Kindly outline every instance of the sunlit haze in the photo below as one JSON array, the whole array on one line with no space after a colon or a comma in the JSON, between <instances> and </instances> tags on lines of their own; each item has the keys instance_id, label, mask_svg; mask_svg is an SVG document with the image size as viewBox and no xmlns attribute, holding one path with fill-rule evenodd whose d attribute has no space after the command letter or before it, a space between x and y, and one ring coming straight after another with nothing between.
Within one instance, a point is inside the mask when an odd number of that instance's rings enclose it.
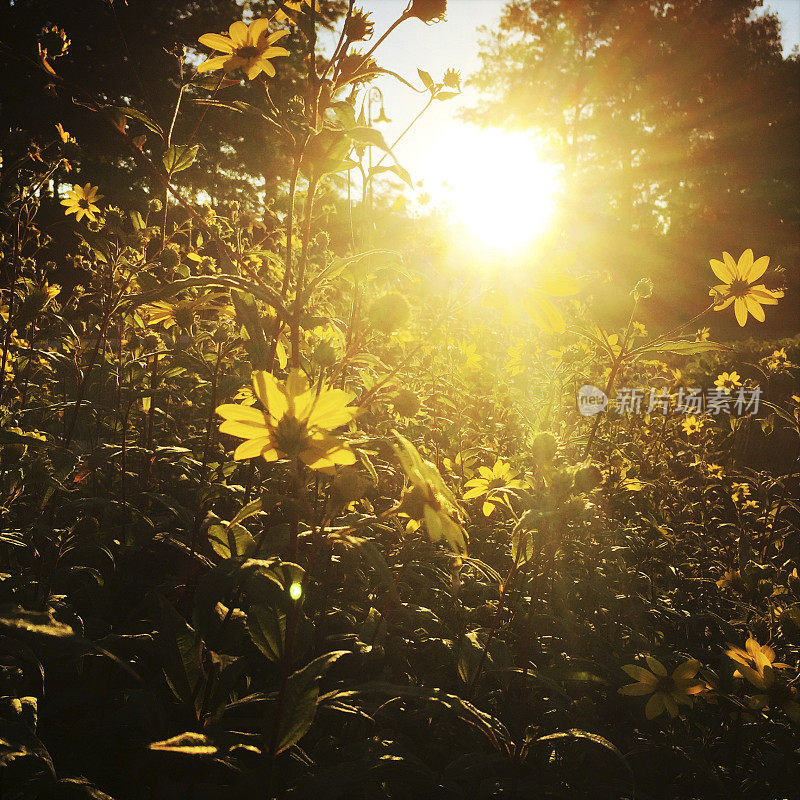
<instances>
[{"instance_id":1,"label":"sunlit haze","mask_svg":"<svg viewBox=\"0 0 800 800\"><path fill-rule=\"evenodd\" d=\"M432 141L422 162L422 172L426 176L424 187L433 200L447 208L457 232L475 240L485 249L512 253L529 244L545 231L552 215L558 184L558 167L540 160L534 143L528 135L464 125L437 140Z\"/></svg>"}]
</instances>

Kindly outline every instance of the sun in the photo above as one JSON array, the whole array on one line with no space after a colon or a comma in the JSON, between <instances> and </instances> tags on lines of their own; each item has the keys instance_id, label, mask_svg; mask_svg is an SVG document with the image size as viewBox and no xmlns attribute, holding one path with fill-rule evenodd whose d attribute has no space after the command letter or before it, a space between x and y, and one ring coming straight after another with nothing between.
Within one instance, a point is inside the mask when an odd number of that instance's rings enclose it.
<instances>
[{"instance_id":1,"label":"sun","mask_svg":"<svg viewBox=\"0 0 800 800\"><path fill-rule=\"evenodd\" d=\"M560 184L560 168L540 158L534 141L524 133L478 128L466 125L451 133L435 155L426 184L432 186L431 178L439 177L441 181L441 200L449 209L458 235L472 239L484 249L512 254L523 251L547 230L552 219Z\"/></svg>"}]
</instances>

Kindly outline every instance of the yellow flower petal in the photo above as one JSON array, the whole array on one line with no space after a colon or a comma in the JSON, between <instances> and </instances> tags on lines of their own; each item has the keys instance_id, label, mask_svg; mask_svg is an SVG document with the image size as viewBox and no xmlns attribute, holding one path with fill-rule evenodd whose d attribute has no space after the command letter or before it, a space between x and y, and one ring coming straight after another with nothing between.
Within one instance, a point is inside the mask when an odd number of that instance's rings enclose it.
<instances>
[{"instance_id":1,"label":"yellow flower petal","mask_svg":"<svg viewBox=\"0 0 800 800\"><path fill-rule=\"evenodd\" d=\"M665 666L659 661L653 657L649 656L645 657L649 667L656 676L664 677L668 674Z\"/></svg>"},{"instance_id":2,"label":"yellow flower petal","mask_svg":"<svg viewBox=\"0 0 800 800\"><path fill-rule=\"evenodd\" d=\"M256 396L273 420L278 421L288 412L289 405L286 395L273 375L263 370L257 370L252 373L253 391Z\"/></svg>"},{"instance_id":3,"label":"yellow flower petal","mask_svg":"<svg viewBox=\"0 0 800 800\"><path fill-rule=\"evenodd\" d=\"M747 309L754 318L760 322L765 322L765 313L758 300L751 296L746 296L745 299Z\"/></svg>"},{"instance_id":4,"label":"yellow flower petal","mask_svg":"<svg viewBox=\"0 0 800 800\"><path fill-rule=\"evenodd\" d=\"M257 45L260 38L262 38L267 32L269 25L269 19L263 18L259 18L252 22L249 27L248 33L250 40L253 45Z\"/></svg>"},{"instance_id":5,"label":"yellow flower petal","mask_svg":"<svg viewBox=\"0 0 800 800\"><path fill-rule=\"evenodd\" d=\"M754 255L752 249L747 248L742 254L739 259L737 267L738 275L741 279L751 283L749 278L750 272L753 265Z\"/></svg>"},{"instance_id":6,"label":"yellow flower petal","mask_svg":"<svg viewBox=\"0 0 800 800\"><path fill-rule=\"evenodd\" d=\"M655 687L658 681L657 676L645 669L637 665L625 665L621 669L632 678L642 683Z\"/></svg>"},{"instance_id":7,"label":"yellow flower petal","mask_svg":"<svg viewBox=\"0 0 800 800\"><path fill-rule=\"evenodd\" d=\"M208 59L197 67L197 72L202 73L226 67L231 57L222 55L224 56L216 56Z\"/></svg>"},{"instance_id":8,"label":"yellow flower petal","mask_svg":"<svg viewBox=\"0 0 800 800\"><path fill-rule=\"evenodd\" d=\"M236 21L229 26L229 35L235 49L246 46L248 35L248 25L242 21Z\"/></svg>"},{"instance_id":9,"label":"yellow flower petal","mask_svg":"<svg viewBox=\"0 0 800 800\"><path fill-rule=\"evenodd\" d=\"M261 456L266 451L274 451L273 441L271 435L249 439L240 444L234 451L234 460L239 461Z\"/></svg>"},{"instance_id":10,"label":"yellow flower petal","mask_svg":"<svg viewBox=\"0 0 800 800\"><path fill-rule=\"evenodd\" d=\"M734 303L735 318L740 326L745 326L748 314L747 309L747 305L743 297L736 297Z\"/></svg>"},{"instance_id":11,"label":"yellow flower petal","mask_svg":"<svg viewBox=\"0 0 800 800\"><path fill-rule=\"evenodd\" d=\"M735 280L736 276L734 272L727 263L712 258L709 262L712 270L719 280L723 281L725 284L729 284Z\"/></svg>"},{"instance_id":12,"label":"yellow flower petal","mask_svg":"<svg viewBox=\"0 0 800 800\"><path fill-rule=\"evenodd\" d=\"M665 707L664 704L664 697L662 693L658 692L653 694L653 695L647 703L645 709L645 715L648 720L652 720L663 712Z\"/></svg>"},{"instance_id":13,"label":"yellow flower petal","mask_svg":"<svg viewBox=\"0 0 800 800\"><path fill-rule=\"evenodd\" d=\"M639 683L629 684L619 688L618 693L629 696L641 696L649 694L654 691L654 687L641 682Z\"/></svg>"},{"instance_id":14,"label":"yellow flower petal","mask_svg":"<svg viewBox=\"0 0 800 800\"><path fill-rule=\"evenodd\" d=\"M762 256L753 263L748 274L747 279L749 283L753 283L761 277L767 269L769 265L769 256Z\"/></svg>"},{"instance_id":15,"label":"yellow flower petal","mask_svg":"<svg viewBox=\"0 0 800 800\"><path fill-rule=\"evenodd\" d=\"M231 53L233 50L232 42L229 38L219 34L213 33L208 33L199 37L199 43L216 51L224 53Z\"/></svg>"}]
</instances>

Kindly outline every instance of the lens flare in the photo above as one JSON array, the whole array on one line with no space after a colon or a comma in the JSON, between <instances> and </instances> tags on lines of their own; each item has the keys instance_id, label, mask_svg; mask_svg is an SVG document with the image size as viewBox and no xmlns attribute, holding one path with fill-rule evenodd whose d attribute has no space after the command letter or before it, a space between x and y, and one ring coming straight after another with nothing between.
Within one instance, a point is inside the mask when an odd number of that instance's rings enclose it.
<instances>
[{"instance_id":1,"label":"lens flare","mask_svg":"<svg viewBox=\"0 0 800 800\"><path fill-rule=\"evenodd\" d=\"M509 254L523 250L546 232L552 217L560 184L560 167L540 159L535 142L526 134L465 126L461 131L452 134L433 151L426 188L434 187L437 177L441 182L441 194L434 188L430 188L432 199L442 200L450 210L458 229L457 235L467 234L483 248Z\"/></svg>"}]
</instances>

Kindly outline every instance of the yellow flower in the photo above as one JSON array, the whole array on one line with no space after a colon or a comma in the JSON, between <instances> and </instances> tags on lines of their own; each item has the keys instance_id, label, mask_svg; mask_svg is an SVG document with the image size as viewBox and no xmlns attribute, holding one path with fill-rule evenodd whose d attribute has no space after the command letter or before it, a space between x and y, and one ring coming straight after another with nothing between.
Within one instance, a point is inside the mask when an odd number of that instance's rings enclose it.
<instances>
[{"instance_id":1,"label":"yellow flower","mask_svg":"<svg viewBox=\"0 0 800 800\"><path fill-rule=\"evenodd\" d=\"M223 292L206 294L191 300L187 299L179 300L174 303L169 303L165 301L157 301L142 307L147 312L149 322L154 325L163 324L164 328L168 329L176 326L183 329L188 329L193 324L195 313L211 309L218 311L220 315L235 316L232 307L228 305L222 307L214 306L214 301L225 296Z\"/></svg>"},{"instance_id":2,"label":"yellow flower","mask_svg":"<svg viewBox=\"0 0 800 800\"><path fill-rule=\"evenodd\" d=\"M477 351L477 345L470 345L463 349L462 353L464 357L464 366L466 370L473 371L480 370L483 362L483 358Z\"/></svg>"},{"instance_id":3,"label":"yellow flower","mask_svg":"<svg viewBox=\"0 0 800 800\"><path fill-rule=\"evenodd\" d=\"M706 686L695 678L702 664L695 659L689 659L679 666L669 675L664 665L656 659L648 656L646 660L650 670L636 665L626 665L621 668L637 682L621 687L618 691L622 694L632 696L652 695L645 706L646 719L654 719L666 710L673 719L679 714L678 704L691 706L695 695L705 692Z\"/></svg>"},{"instance_id":4,"label":"yellow flower","mask_svg":"<svg viewBox=\"0 0 800 800\"><path fill-rule=\"evenodd\" d=\"M741 585L741 576L739 570L727 570L720 579L716 580L716 584L719 589L733 588L737 586Z\"/></svg>"},{"instance_id":5,"label":"yellow flower","mask_svg":"<svg viewBox=\"0 0 800 800\"><path fill-rule=\"evenodd\" d=\"M701 431L705 423L703 419L691 414L682 423L683 430L688 435L692 435Z\"/></svg>"},{"instance_id":6,"label":"yellow flower","mask_svg":"<svg viewBox=\"0 0 800 800\"><path fill-rule=\"evenodd\" d=\"M480 476L470 480L465 483L466 492L463 496L464 501L480 497L485 497L482 510L484 514L488 518L494 511L497 503L505 499L508 490L522 488L526 486L525 482L519 479L518 473L514 472L510 466L498 458L491 469L485 466L478 467Z\"/></svg>"},{"instance_id":7,"label":"yellow flower","mask_svg":"<svg viewBox=\"0 0 800 800\"><path fill-rule=\"evenodd\" d=\"M763 710L769 706L780 706L795 724L800 724L800 705L797 701L797 691L795 687L787 686L785 682L780 680L776 670L789 669L789 664L777 663L775 651L767 645L761 645L752 637L746 641L744 650L731 644L725 654L739 665L734 673L734 677L744 678L761 693L748 697L748 704L751 708Z\"/></svg>"},{"instance_id":8,"label":"yellow flower","mask_svg":"<svg viewBox=\"0 0 800 800\"><path fill-rule=\"evenodd\" d=\"M734 677L746 678L755 688L767 689L775 682L774 669L788 669L789 665L782 663L775 663L776 655L775 651L767 645L759 645L756 639L751 637L746 641L744 650L729 643L725 654L739 665L734 673Z\"/></svg>"},{"instance_id":9,"label":"yellow flower","mask_svg":"<svg viewBox=\"0 0 800 800\"><path fill-rule=\"evenodd\" d=\"M771 356L761 360L766 362L767 368L771 371L778 371L785 368L795 366L790 360L784 347L773 351Z\"/></svg>"},{"instance_id":10,"label":"yellow flower","mask_svg":"<svg viewBox=\"0 0 800 800\"><path fill-rule=\"evenodd\" d=\"M720 373L714 383L714 385L720 389L723 389L729 395L733 389L742 386L741 377L735 370L729 373L727 372Z\"/></svg>"},{"instance_id":11,"label":"yellow flower","mask_svg":"<svg viewBox=\"0 0 800 800\"><path fill-rule=\"evenodd\" d=\"M633 322L631 328L632 326L633 335L640 337L647 337L647 332L646 328L644 324L639 322Z\"/></svg>"},{"instance_id":12,"label":"yellow flower","mask_svg":"<svg viewBox=\"0 0 800 800\"><path fill-rule=\"evenodd\" d=\"M294 12L299 12L303 10L302 7L305 5L311 8L311 0L284 0L283 7ZM294 20L286 13L281 8L274 14L274 19L278 21L286 20L291 24L295 24ZM315 0L314 5L315 14L321 11L321 7L319 1Z\"/></svg>"},{"instance_id":13,"label":"yellow flower","mask_svg":"<svg viewBox=\"0 0 800 800\"><path fill-rule=\"evenodd\" d=\"M710 293L715 299L714 310L719 312L733 303L736 320L741 327L745 325L749 314L759 321L764 322L765 315L762 305L776 305L784 295L784 291L767 289L764 284L755 283L765 272L769 264L769 256L764 256L754 261L752 249L746 249L737 263L729 253L723 252L723 262L715 259L710 260L711 269L723 283L711 288Z\"/></svg>"},{"instance_id":14,"label":"yellow flower","mask_svg":"<svg viewBox=\"0 0 800 800\"><path fill-rule=\"evenodd\" d=\"M409 530L416 530L424 520L430 540L435 543L444 540L453 551L460 555L466 554L466 534L459 523L460 515L456 498L445 484L435 465L424 459L410 441L395 431L400 446L395 446L395 452L405 474L411 483L411 488L404 496L401 513L411 518Z\"/></svg>"},{"instance_id":15,"label":"yellow flower","mask_svg":"<svg viewBox=\"0 0 800 800\"><path fill-rule=\"evenodd\" d=\"M331 435L329 431L353 421L359 409L348 405L354 399L353 395L338 389L309 389L306 380L298 370L293 370L285 382L279 382L271 373L256 370L253 374L253 392L266 411L245 405L233 404L221 404L215 411L226 420L220 426L220 431L246 440L234 451L234 460L244 460L260 456L267 461L275 461L281 458L297 458L313 469L327 469L339 465L355 464L355 454L339 439Z\"/></svg>"},{"instance_id":16,"label":"yellow flower","mask_svg":"<svg viewBox=\"0 0 800 800\"><path fill-rule=\"evenodd\" d=\"M750 486L746 483L734 483L732 486L732 492L731 496L734 503L737 503L744 498L749 497L751 493Z\"/></svg>"},{"instance_id":17,"label":"yellow flower","mask_svg":"<svg viewBox=\"0 0 800 800\"><path fill-rule=\"evenodd\" d=\"M224 55L210 57L198 67L198 73L214 70L222 68L226 73L240 68L251 81L262 72L271 77L277 73L269 60L281 56L289 56L289 51L282 47L273 47L274 42L288 34L289 30L281 30L268 34L269 19L261 18L248 24L242 21L234 22L229 28L228 36L212 33L202 35L199 39L200 43Z\"/></svg>"},{"instance_id":18,"label":"yellow flower","mask_svg":"<svg viewBox=\"0 0 800 800\"><path fill-rule=\"evenodd\" d=\"M67 192L67 198L60 202L66 207L65 214L68 215L72 213L76 213L76 221L80 221L85 215L89 221L95 222L96 218L95 214L99 213L100 209L96 204L104 196L97 194L98 188L88 183L83 187L75 183L72 189Z\"/></svg>"},{"instance_id":19,"label":"yellow flower","mask_svg":"<svg viewBox=\"0 0 800 800\"><path fill-rule=\"evenodd\" d=\"M721 479L724 475L724 471L722 466L717 464L710 464L712 463L706 465L706 470L709 477Z\"/></svg>"},{"instance_id":20,"label":"yellow flower","mask_svg":"<svg viewBox=\"0 0 800 800\"><path fill-rule=\"evenodd\" d=\"M695 341L699 342L708 341L710 337L710 329L707 327L703 327L697 331Z\"/></svg>"}]
</instances>

